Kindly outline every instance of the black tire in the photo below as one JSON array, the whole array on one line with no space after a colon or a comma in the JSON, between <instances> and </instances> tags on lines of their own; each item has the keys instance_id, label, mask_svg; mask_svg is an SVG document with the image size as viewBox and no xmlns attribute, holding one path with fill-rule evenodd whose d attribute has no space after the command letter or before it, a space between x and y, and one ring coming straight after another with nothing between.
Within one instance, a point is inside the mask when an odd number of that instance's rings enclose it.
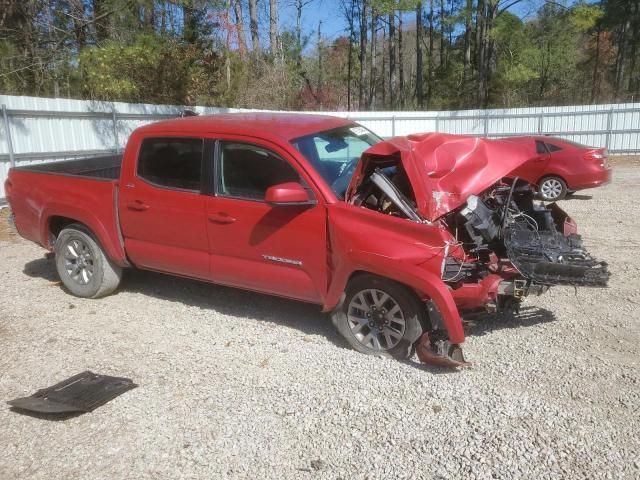
<instances>
[{"instance_id":1,"label":"black tire","mask_svg":"<svg viewBox=\"0 0 640 480\"><path fill-rule=\"evenodd\" d=\"M335 327L351 347L362 353L403 359L410 358L414 352L414 344L423 332L423 322L426 317L424 305L413 291L399 283L385 278L367 274L363 274L355 277L350 281L338 305L331 314L332 321ZM404 322L404 329L399 328L397 313L393 317L386 325L371 326L373 322L365 317L367 312L358 308L356 304L360 304L368 298L373 299L368 291L382 292L389 297L385 304L393 309L396 304L401 311ZM382 318L381 308L375 307L379 309L374 315L379 315L378 322L382 323L389 318L391 312L387 310L386 317ZM377 347L374 340L371 345L365 344L368 334L377 337ZM362 325L353 321L356 316L361 316ZM369 306L369 313L373 315L371 310L374 306ZM353 310L351 317L349 312L350 306ZM378 292L378 299L383 298ZM360 326L360 331L354 331ZM392 339L391 343L387 342Z\"/></svg>"},{"instance_id":2,"label":"black tire","mask_svg":"<svg viewBox=\"0 0 640 480\"><path fill-rule=\"evenodd\" d=\"M91 232L84 226L80 224L71 224L62 230L56 240L54 248L56 268L61 281L69 292L76 296L84 298L100 298L113 292L119 285L122 275L122 269L109 260Z\"/></svg>"},{"instance_id":3,"label":"black tire","mask_svg":"<svg viewBox=\"0 0 640 480\"><path fill-rule=\"evenodd\" d=\"M549 176L540 180L538 188L540 198L545 201L556 201L564 199L567 194L567 186L564 180L555 176Z\"/></svg>"}]
</instances>

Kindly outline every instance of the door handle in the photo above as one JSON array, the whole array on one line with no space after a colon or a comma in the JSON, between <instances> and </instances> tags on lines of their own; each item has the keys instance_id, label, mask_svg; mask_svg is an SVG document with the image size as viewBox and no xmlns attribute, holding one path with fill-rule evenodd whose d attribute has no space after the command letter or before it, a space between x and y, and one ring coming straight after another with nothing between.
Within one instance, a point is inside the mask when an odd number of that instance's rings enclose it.
<instances>
[{"instance_id":1,"label":"door handle","mask_svg":"<svg viewBox=\"0 0 640 480\"><path fill-rule=\"evenodd\" d=\"M233 217L224 212L217 212L219 213L212 214L208 216L209 221L213 223L222 224L230 224L235 222L236 218Z\"/></svg>"},{"instance_id":2,"label":"door handle","mask_svg":"<svg viewBox=\"0 0 640 480\"><path fill-rule=\"evenodd\" d=\"M135 200L134 202L131 202L127 204L127 208L130 210L137 211L144 211L148 209L149 209L149 205L148 205L143 202L139 200Z\"/></svg>"}]
</instances>

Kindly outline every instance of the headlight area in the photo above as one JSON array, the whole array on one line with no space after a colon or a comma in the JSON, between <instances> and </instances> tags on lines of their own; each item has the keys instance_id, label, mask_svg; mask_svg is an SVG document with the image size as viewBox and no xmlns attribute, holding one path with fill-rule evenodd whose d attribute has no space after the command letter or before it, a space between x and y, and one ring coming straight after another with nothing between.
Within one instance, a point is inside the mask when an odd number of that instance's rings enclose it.
<instances>
[{"instance_id":1,"label":"headlight area","mask_svg":"<svg viewBox=\"0 0 640 480\"><path fill-rule=\"evenodd\" d=\"M443 261L443 269L442 280L450 286L452 295L456 304L461 311L468 311L483 310L490 313L494 313L506 309L517 310L521 300L530 295L539 295L544 293L548 290L549 286L536 283L529 279L522 278L516 269L505 263L501 264L494 258L495 263L489 264L488 269L486 264L477 262L462 262L451 257L445 257Z\"/></svg>"}]
</instances>

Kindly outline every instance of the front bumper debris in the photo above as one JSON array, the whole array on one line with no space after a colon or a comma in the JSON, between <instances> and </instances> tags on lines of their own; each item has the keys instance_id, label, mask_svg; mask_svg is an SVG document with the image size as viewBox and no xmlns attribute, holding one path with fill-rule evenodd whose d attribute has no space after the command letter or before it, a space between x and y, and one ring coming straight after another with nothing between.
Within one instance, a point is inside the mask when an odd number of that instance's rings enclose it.
<instances>
[{"instance_id":1,"label":"front bumper debris","mask_svg":"<svg viewBox=\"0 0 640 480\"><path fill-rule=\"evenodd\" d=\"M456 344L452 344L445 340L441 340L433 341L429 333L425 333L415 342L416 352L419 360L423 363L443 367L454 368L467 366L471 366L471 363L465 360L460 346Z\"/></svg>"}]
</instances>

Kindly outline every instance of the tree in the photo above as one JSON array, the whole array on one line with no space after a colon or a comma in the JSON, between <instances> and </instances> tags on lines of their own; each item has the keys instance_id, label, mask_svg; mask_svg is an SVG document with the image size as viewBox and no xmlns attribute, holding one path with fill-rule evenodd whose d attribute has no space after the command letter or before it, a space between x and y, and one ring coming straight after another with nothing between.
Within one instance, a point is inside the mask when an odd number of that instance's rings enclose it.
<instances>
[{"instance_id":1,"label":"tree","mask_svg":"<svg viewBox=\"0 0 640 480\"><path fill-rule=\"evenodd\" d=\"M277 55L278 47L278 13L277 0L269 0L269 27L270 49L271 55L275 57Z\"/></svg>"},{"instance_id":2,"label":"tree","mask_svg":"<svg viewBox=\"0 0 640 480\"><path fill-rule=\"evenodd\" d=\"M253 50L256 55L260 53L261 49L260 44L259 34L258 11L257 0L248 0L249 7L250 25L250 30Z\"/></svg>"},{"instance_id":3,"label":"tree","mask_svg":"<svg viewBox=\"0 0 640 480\"><path fill-rule=\"evenodd\" d=\"M416 15L416 90L416 100L418 109L422 109L424 105L423 78L423 69L422 46L423 29L422 10L422 2L418 2L415 9Z\"/></svg>"}]
</instances>

